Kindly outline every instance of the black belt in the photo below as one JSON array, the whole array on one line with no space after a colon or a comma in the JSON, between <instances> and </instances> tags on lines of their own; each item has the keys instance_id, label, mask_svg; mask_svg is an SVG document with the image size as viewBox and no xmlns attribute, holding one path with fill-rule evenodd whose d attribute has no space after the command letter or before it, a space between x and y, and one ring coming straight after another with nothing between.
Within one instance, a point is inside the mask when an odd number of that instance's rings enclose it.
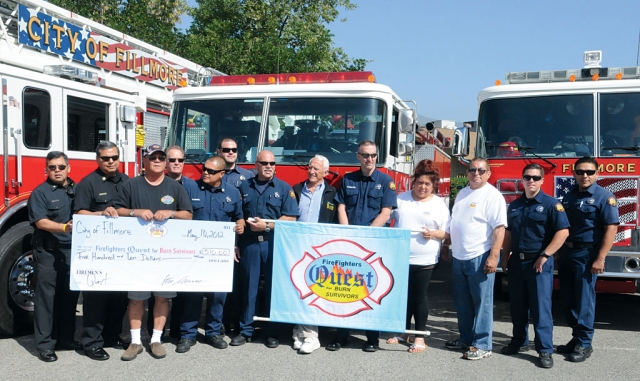
<instances>
[{"instance_id":1,"label":"black belt","mask_svg":"<svg viewBox=\"0 0 640 381\"><path fill-rule=\"evenodd\" d=\"M575 249L592 248L594 247L594 243L590 242L565 242L565 244L564 245L569 248Z\"/></svg>"},{"instance_id":2,"label":"black belt","mask_svg":"<svg viewBox=\"0 0 640 381\"><path fill-rule=\"evenodd\" d=\"M266 235L250 235L242 238L245 240L250 243L268 241L273 239L273 235L269 234L270 235L264 234Z\"/></svg>"},{"instance_id":3,"label":"black belt","mask_svg":"<svg viewBox=\"0 0 640 381\"><path fill-rule=\"evenodd\" d=\"M540 255L540 253L527 253L522 252L518 253L515 253L516 257L520 259L521 260L528 260L537 259Z\"/></svg>"}]
</instances>

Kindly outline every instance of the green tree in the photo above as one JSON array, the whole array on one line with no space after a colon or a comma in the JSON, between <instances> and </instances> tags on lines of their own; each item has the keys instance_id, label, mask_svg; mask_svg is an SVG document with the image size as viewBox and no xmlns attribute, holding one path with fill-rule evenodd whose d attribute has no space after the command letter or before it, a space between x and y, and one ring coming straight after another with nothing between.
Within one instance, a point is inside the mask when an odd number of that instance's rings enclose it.
<instances>
[{"instance_id":1,"label":"green tree","mask_svg":"<svg viewBox=\"0 0 640 381\"><path fill-rule=\"evenodd\" d=\"M340 48L333 45L333 35L327 27L329 23L335 21L339 14L339 7L348 10L356 9L356 5L349 0L197 0L198 6L190 10L193 21L185 37L185 44L179 54L205 66L209 66L230 74L363 70L367 61L363 59L352 59Z\"/></svg>"}]
</instances>

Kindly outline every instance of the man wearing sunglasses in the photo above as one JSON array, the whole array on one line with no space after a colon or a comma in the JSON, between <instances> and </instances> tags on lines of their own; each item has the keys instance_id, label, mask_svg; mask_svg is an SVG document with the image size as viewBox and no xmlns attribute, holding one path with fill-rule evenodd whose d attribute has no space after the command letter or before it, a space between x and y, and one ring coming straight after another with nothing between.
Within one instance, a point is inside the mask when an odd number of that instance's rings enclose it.
<instances>
[{"instance_id":1,"label":"man wearing sunglasses","mask_svg":"<svg viewBox=\"0 0 640 381\"><path fill-rule=\"evenodd\" d=\"M152 144L146 148L143 161L145 171L144 175L132 178L126 182L119 190L118 197L114 205L120 217L134 217L147 221L164 221L171 218L192 220L192 209L188 194L182 186L164 174L166 165L166 153L159 144ZM141 328L144 311L144 300L151 298L151 293L144 291L130 291L128 295L129 299L129 318L131 330L131 343L120 359L127 361L133 360L144 350L141 341ZM161 338L169 311L169 299L175 297L176 293L169 291L153 292L155 300L153 311L154 322L150 348L152 356L163 359L166 355L166 351L162 345Z\"/></svg>"},{"instance_id":2,"label":"man wearing sunglasses","mask_svg":"<svg viewBox=\"0 0 640 381\"><path fill-rule=\"evenodd\" d=\"M27 203L29 221L34 228L33 247L35 263L35 275L37 279L34 300L34 329L36 346L39 359L45 362L57 361L56 349L65 350L81 349L80 343L74 342L76 305L79 293L69 289L71 245L72 219L75 184L68 176L70 168L66 154L59 151L50 151L46 157L45 173L48 179L32 191Z\"/></svg>"},{"instance_id":3,"label":"man wearing sunglasses","mask_svg":"<svg viewBox=\"0 0 640 381\"><path fill-rule=\"evenodd\" d=\"M337 192L335 200L338 204L337 213L339 223L345 225L352 225L382 227L386 225L391 215L392 210L397 207L396 185L392 178L376 169L377 157L377 147L374 142L367 140L359 143L357 157L361 164L359 170L347 174L343 177L341 186ZM337 351L350 344L349 329L338 328L334 340L325 348L330 351ZM379 348L379 331L365 331L367 340L362 349L366 352L376 352Z\"/></svg>"},{"instance_id":4,"label":"man wearing sunglasses","mask_svg":"<svg viewBox=\"0 0 640 381\"><path fill-rule=\"evenodd\" d=\"M254 177L253 172L238 166L237 164L238 152L238 146L235 140L227 137L220 140L218 144L217 154L225 160L225 176L223 177L223 181L237 188L239 188L242 183L248 179Z\"/></svg>"},{"instance_id":5,"label":"man wearing sunglasses","mask_svg":"<svg viewBox=\"0 0 640 381\"><path fill-rule=\"evenodd\" d=\"M272 152L265 150L258 153L256 162L257 176L244 181L239 188L243 199L243 214L248 228L239 240L239 247L241 255L240 262L242 282L242 311L240 323L240 333L232 339L230 345L238 346L252 340L254 331L253 318L256 313L257 298L261 274L264 274L266 315L269 315L272 279L273 247L273 233L277 226L271 222L265 222L263 219L295 221L298 215L298 207L293 190L287 183L275 177L275 158ZM269 348L275 348L279 346L275 323L268 323L265 328L265 345Z\"/></svg>"},{"instance_id":6,"label":"man wearing sunglasses","mask_svg":"<svg viewBox=\"0 0 640 381\"><path fill-rule=\"evenodd\" d=\"M222 181L225 171L225 162L222 157L215 156L210 158L202 166L203 173L201 179L196 182L185 184L185 188L189 195L194 212L193 219L208 221L235 222L234 232L240 236L244 231L244 221L242 211L242 201L239 190ZM198 331L198 324L201 313L204 293L186 292L184 296L184 310L180 323L180 334L181 338L176 348L176 352L185 353L195 344ZM224 305L227 293L223 292L206 293L207 299L205 336L205 342L218 349L227 349L227 343L224 339L224 333L222 322ZM238 257L236 253L236 262Z\"/></svg>"},{"instance_id":7,"label":"man wearing sunglasses","mask_svg":"<svg viewBox=\"0 0 640 381\"><path fill-rule=\"evenodd\" d=\"M582 362L591 356L594 330L595 305L596 301L595 286L598 274L602 274L605 269L605 259L613 244L619 223L619 215L616 197L608 190L597 184L598 172L598 163L594 158L586 156L577 160L574 166L573 176L578 186L561 200L571 225L565 246L559 260L559 270L560 290L563 298L567 323L572 329L572 339L565 345L558 346L557 353L568 354L571 362Z\"/></svg>"},{"instance_id":8,"label":"man wearing sunglasses","mask_svg":"<svg viewBox=\"0 0 640 381\"><path fill-rule=\"evenodd\" d=\"M487 182L491 174L488 161L483 158L475 158L470 162L467 174L469 185L461 190L456 198L448 231L451 237L453 260L453 285L454 303L456 307L459 333L459 339L444 343L446 347L453 350L463 350L465 359L478 360L491 356L492 352L493 306L493 291L497 264L504 237L505 226L507 221L505 200L500 192Z\"/></svg>"},{"instance_id":9,"label":"man wearing sunglasses","mask_svg":"<svg viewBox=\"0 0 640 381\"><path fill-rule=\"evenodd\" d=\"M113 347L123 350L125 345L119 336L122 330L122 320L126 311L128 300L126 292L110 291L83 291L83 327L82 342L85 354L90 358L96 360L109 360L109 354L102 348ZM119 149L113 142L105 141L98 144L96 151L97 169L82 179L76 188L76 194L74 208L76 214L99 215L117 218L118 214L113 206L118 194L118 190L129 177L119 171L120 159Z\"/></svg>"},{"instance_id":10,"label":"man wearing sunglasses","mask_svg":"<svg viewBox=\"0 0 640 381\"><path fill-rule=\"evenodd\" d=\"M528 329L530 316L533 321L535 336L535 348L539 355L539 366L543 368L551 368L553 364L552 354L554 350L553 341L552 291L553 291L554 255L562 246L569 234L569 222L563 206L557 200L541 191L541 187L544 182L544 169L538 164L527 164L523 170L524 194L509 205L507 215L507 223L502 254L502 270L509 273L509 300L511 319L513 326L513 335L510 343L501 350L503 354L512 355L529 350Z\"/></svg>"}]
</instances>

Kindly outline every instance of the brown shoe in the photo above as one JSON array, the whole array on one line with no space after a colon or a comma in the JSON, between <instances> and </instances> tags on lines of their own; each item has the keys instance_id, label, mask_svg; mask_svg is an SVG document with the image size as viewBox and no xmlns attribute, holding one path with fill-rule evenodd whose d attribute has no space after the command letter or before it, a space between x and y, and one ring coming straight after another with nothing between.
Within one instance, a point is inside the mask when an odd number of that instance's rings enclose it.
<instances>
[{"instance_id":1,"label":"brown shoe","mask_svg":"<svg viewBox=\"0 0 640 381\"><path fill-rule=\"evenodd\" d=\"M151 355L157 359L160 359L166 357L166 351L165 349L160 342L154 342L150 344Z\"/></svg>"},{"instance_id":2,"label":"brown shoe","mask_svg":"<svg viewBox=\"0 0 640 381\"><path fill-rule=\"evenodd\" d=\"M137 356L139 354L143 352L143 348L142 344L137 344L131 343L121 357L121 360L125 361L129 361L134 360Z\"/></svg>"}]
</instances>

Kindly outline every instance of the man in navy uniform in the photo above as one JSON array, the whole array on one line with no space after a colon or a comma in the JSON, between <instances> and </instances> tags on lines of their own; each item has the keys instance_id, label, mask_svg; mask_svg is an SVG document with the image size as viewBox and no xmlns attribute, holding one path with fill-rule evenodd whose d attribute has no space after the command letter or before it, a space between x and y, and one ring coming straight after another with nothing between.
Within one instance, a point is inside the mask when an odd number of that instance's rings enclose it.
<instances>
[{"instance_id":1,"label":"man in navy uniform","mask_svg":"<svg viewBox=\"0 0 640 381\"><path fill-rule=\"evenodd\" d=\"M41 361L52 362L57 360L55 349L81 349L81 345L73 340L75 331L75 313L79 292L70 291L69 283L70 277L70 269L72 218L75 184L68 176L70 170L67 155L59 151L50 151L46 157L45 172L48 176L46 181L33 190L27 203L29 220L34 229L33 243L34 247L36 285L34 300L34 328L36 347Z\"/></svg>"},{"instance_id":2,"label":"man in navy uniform","mask_svg":"<svg viewBox=\"0 0 640 381\"><path fill-rule=\"evenodd\" d=\"M366 140L359 143L357 155L361 165L360 170L346 174L343 178L341 186L338 191L336 197L338 204L338 218L340 224L379 227L385 226L390 217L392 210L397 207L397 200L395 183L392 178L376 169L377 155L377 148L374 142ZM337 351L349 344L349 329L338 328L335 338L325 349L332 351ZM379 348L379 332L366 330L367 342L363 348L364 352L376 352Z\"/></svg>"},{"instance_id":3,"label":"man in navy uniform","mask_svg":"<svg viewBox=\"0 0 640 381\"><path fill-rule=\"evenodd\" d=\"M221 139L218 144L217 154L225 160L225 174L223 181L239 189L241 184L248 179L254 177L254 175L252 171L242 168L237 165L238 149L236 141L231 138L227 137Z\"/></svg>"},{"instance_id":4,"label":"man in navy uniform","mask_svg":"<svg viewBox=\"0 0 640 381\"><path fill-rule=\"evenodd\" d=\"M272 277L273 249L273 232L277 227L275 223L263 221L265 219L295 221L298 214L298 208L293 190L287 183L275 177L275 158L272 152L265 150L257 155L256 167L257 171L256 177L247 180L241 184L240 189L243 200L243 215L248 226L239 242L239 247L241 255L240 264L242 270L243 310L240 323L240 333L230 341L231 346L237 346L242 345L251 340L254 332L253 319L256 309L258 291L261 273L264 273L266 314L268 315L270 308ZM266 329L266 335L265 345L270 348L277 348L280 342L276 337L274 324L268 323Z\"/></svg>"},{"instance_id":5,"label":"man in navy uniform","mask_svg":"<svg viewBox=\"0 0 640 381\"><path fill-rule=\"evenodd\" d=\"M225 162L221 157L215 156L208 159L203 165L203 171L202 178L196 182L189 182L185 187L190 198L194 213L193 220L229 222L237 222L234 231L238 234L242 234L244 230L244 221L242 213L242 203L240 192L234 187L221 181L225 173ZM197 292L186 292L184 296L184 309L180 324L181 338L176 348L177 353L186 353L196 342L198 324L202 309L203 293ZM227 343L224 339L222 325L223 309L226 297L226 292L214 292L206 294L207 300L205 336L205 342L219 349L227 349Z\"/></svg>"},{"instance_id":6,"label":"man in navy uniform","mask_svg":"<svg viewBox=\"0 0 640 381\"><path fill-rule=\"evenodd\" d=\"M553 338L552 293L553 289L554 255L562 246L569 234L569 222L563 207L557 200L541 191L541 187L544 182L544 169L538 164L528 164L523 168L524 194L508 206L507 223L502 254L502 269L509 274L509 294L511 318L513 325L513 334L510 344L502 348L502 354L511 355L528 350L528 333L529 315L533 320L535 335L535 347L539 355L539 363L542 368L552 368Z\"/></svg>"},{"instance_id":7,"label":"man in navy uniform","mask_svg":"<svg viewBox=\"0 0 640 381\"><path fill-rule=\"evenodd\" d=\"M569 235L559 262L559 271L560 289L564 300L566 323L573 329L572 338L567 344L558 346L558 353L569 354L569 360L573 362L583 362L593 353L592 344L594 329L595 305L596 300L595 287L598 274L603 274L605 267L605 259L613 244L619 223L617 200L613 194L596 183L598 176L598 162L593 158L586 156L577 160L574 166L573 175L577 185L562 201L571 225Z\"/></svg>"}]
</instances>

